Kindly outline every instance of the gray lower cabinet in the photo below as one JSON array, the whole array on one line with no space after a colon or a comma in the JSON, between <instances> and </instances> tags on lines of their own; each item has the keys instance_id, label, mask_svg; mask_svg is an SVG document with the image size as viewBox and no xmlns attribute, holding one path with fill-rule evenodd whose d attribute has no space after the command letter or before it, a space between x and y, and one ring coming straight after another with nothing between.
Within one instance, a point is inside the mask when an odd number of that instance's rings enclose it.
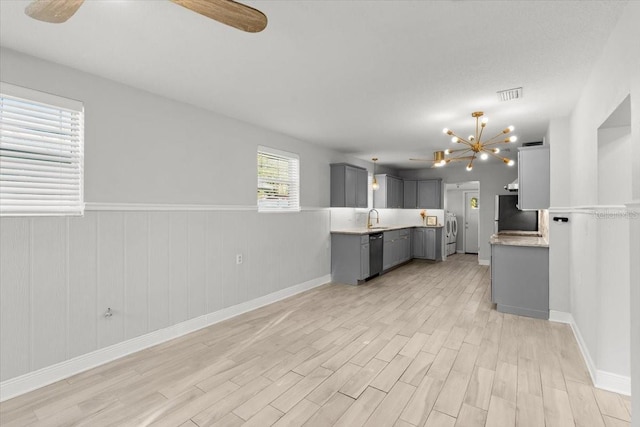
<instances>
[{"instance_id":1,"label":"gray lower cabinet","mask_svg":"<svg viewBox=\"0 0 640 427\"><path fill-rule=\"evenodd\" d=\"M411 229L402 229L385 232L383 237L384 241L383 250L383 271L394 267L410 260L411 258Z\"/></svg>"},{"instance_id":2,"label":"gray lower cabinet","mask_svg":"<svg viewBox=\"0 0 640 427\"><path fill-rule=\"evenodd\" d=\"M370 249L369 236L367 235L364 239L361 235L360 254L360 271L359 280L363 280L369 277L370 273Z\"/></svg>"},{"instance_id":3,"label":"gray lower cabinet","mask_svg":"<svg viewBox=\"0 0 640 427\"><path fill-rule=\"evenodd\" d=\"M368 186L368 173L366 169L343 163L331 164L330 187L330 203L331 207L350 207L367 208Z\"/></svg>"},{"instance_id":4,"label":"gray lower cabinet","mask_svg":"<svg viewBox=\"0 0 640 427\"><path fill-rule=\"evenodd\" d=\"M491 298L497 305L497 310L501 312L545 319L549 318L549 250L545 247L501 245L493 244L491 248Z\"/></svg>"},{"instance_id":5,"label":"gray lower cabinet","mask_svg":"<svg viewBox=\"0 0 640 427\"><path fill-rule=\"evenodd\" d=\"M436 260L441 259L442 255L441 251L442 235L442 227L419 227L413 229L412 245L413 253L413 258L432 260Z\"/></svg>"},{"instance_id":6,"label":"gray lower cabinet","mask_svg":"<svg viewBox=\"0 0 640 427\"><path fill-rule=\"evenodd\" d=\"M369 249L369 235L337 234L332 234L331 239L331 273L333 281L355 285L369 277L369 262L370 258Z\"/></svg>"}]
</instances>

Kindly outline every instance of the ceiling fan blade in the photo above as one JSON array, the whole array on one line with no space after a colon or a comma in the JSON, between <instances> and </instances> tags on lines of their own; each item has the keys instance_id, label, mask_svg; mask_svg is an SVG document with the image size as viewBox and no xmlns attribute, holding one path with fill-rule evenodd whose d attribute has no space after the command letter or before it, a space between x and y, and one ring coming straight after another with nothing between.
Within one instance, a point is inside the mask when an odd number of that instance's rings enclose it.
<instances>
[{"instance_id":1,"label":"ceiling fan blade","mask_svg":"<svg viewBox=\"0 0 640 427\"><path fill-rule=\"evenodd\" d=\"M262 31L267 26L267 18L263 13L258 10L231 0L169 0L174 3L200 14L225 24L244 31L253 33Z\"/></svg>"},{"instance_id":2,"label":"ceiling fan blade","mask_svg":"<svg viewBox=\"0 0 640 427\"><path fill-rule=\"evenodd\" d=\"M83 4L84 0L33 0L25 9L25 13L32 18L45 22L52 23L61 23L65 22L74 15L79 8Z\"/></svg>"}]
</instances>

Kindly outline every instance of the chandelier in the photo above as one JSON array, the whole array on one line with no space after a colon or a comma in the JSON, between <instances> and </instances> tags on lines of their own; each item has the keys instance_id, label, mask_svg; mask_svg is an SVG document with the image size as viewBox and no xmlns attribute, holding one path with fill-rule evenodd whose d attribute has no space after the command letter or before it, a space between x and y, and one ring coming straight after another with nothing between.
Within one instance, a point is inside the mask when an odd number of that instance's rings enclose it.
<instances>
[{"instance_id":1,"label":"chandelier","mask_svg":"<svg viewBox=\"0 0 640 427\"><path fill-rule=\"evenodd\" d=\"M464 161L468 160L467 171L472 171L474 160L479 157L482 160L487 160L490 155L499 159L509 166L513 166L514 161L508 158L498 155L500 152L498 145L517 141L517 136L511 136L503 139L504 135L508 134L514 130L514 126L509 126L493 137L482 142L483 132L488 122L486 117L480 119L484 113L482 112L474 112L470 115L476 119L475 135L470 135L466 139L459 136L452 130L446 128L442 131L448 135L452 136L451 141L457 144L461 144L465 147L454 149L448 149L443 151L438 151L434 153L434 166L438 167L443 166L452 161ZM447 157L455 153L455 156Z\"/></svg>"}]
</instances>

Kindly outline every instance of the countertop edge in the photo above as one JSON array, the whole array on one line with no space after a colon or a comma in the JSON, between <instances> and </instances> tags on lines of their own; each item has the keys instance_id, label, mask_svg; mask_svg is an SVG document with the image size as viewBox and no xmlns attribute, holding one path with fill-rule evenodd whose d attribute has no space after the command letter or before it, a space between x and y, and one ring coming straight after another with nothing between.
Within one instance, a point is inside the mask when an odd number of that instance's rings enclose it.
<instances>
[{"instance_id":1,"label":"countertop edge","mask_svg":"<svg viewBox=\"0 0 640 427\"><path fill-rule=\"evenodd\" d=\"M527 247L536 247L549 248L549 241L542 237L532 236L516 236L512 235L500 236L494 234L490 237L489 242L492 245L520 246Z\"/></svg>"},{"instance_id":2,"label":"countertop edge","mask_svg":"<svg viewBox=\"0 0 640 427\"><path fill-rule=\"evenodd\" d=\"M403 229L414 228L443 228L443 225L435 226L411 225L405 226L392 226L384 228L374 229L353 229L331 230L329 234L337 234L360 235L366 235L383 232L394 231Z\"/></svg>"}]
</instances>

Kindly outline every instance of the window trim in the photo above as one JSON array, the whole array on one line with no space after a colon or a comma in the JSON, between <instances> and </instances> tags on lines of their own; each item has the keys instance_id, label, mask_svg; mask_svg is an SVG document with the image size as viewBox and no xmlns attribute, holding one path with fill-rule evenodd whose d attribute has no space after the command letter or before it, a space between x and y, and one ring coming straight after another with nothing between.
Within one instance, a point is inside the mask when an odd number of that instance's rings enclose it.
<instances>
[{"instance_id":1,"label":"window trim","mask_svg":"<svg viewBox=\"0 0 640 427\"><path fill-rule=\"evenodd\" d=\"M77 160L77 166L73 169L77 174L77 191L71 194L77 197L77 202L66 205L51 205L48 210L45 205L41 205L39 209L34 209L27 204L20 206L18 205L6 212L0 205L0 216L5 217L57 216L83 216L85 208L84 191L84 106L82 102L64 97L0 81L0 93L3 97L26 101L26 102L44 107L50 107L61 110L65 110L78 117L77 144L73 146ZM27 178L23 181L16 181L26 187L34 181L29 181L30 176L25 174ZM19 145L19 135L13 145ZM66 145L54 143L50 145Z\"/></svg>"},{"instance_id":2,"label":"window trim","mask_svg":"<svg viewBox=\"0 0 640 427\"><path fill-rule=\"evenodd\" d=\"M260 201L257 199L257 212L264 213L298 212L301 210L300 201L300 157L298 154L260 145L258 145L256 153L256 171L257 177L256 181L257 187L257 191L260 187L259 167L258 160L260 155L264 154L282 158L291 161L295 161L296 176L288 181L295 186L297 193L296 203L294 206L280 207L269 207L261 206Z\"/></svg>"}]
</instances>

